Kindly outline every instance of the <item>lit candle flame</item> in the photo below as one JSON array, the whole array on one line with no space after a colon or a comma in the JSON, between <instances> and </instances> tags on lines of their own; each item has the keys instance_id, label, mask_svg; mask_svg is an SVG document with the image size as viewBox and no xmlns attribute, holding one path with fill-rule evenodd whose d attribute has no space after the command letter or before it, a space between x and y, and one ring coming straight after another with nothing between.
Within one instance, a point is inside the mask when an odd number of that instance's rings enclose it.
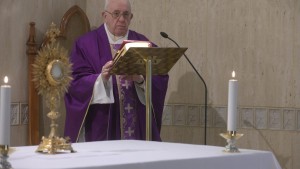
<instances>
[{"instance_id":1,"label":"lit candle flame","mask_svg":"<svg viewBox=\"0 0 300 169\"><path fill-rule=\"evenodd\" d=\"M232 78L235 78L235 71L233 71L232 74Z\"/></svg>"},{"instance_id":2,"label":"lit candle flame","mask_svg":"<svg viewBox=\"0 0 300 169\"><path fill-rule=\"evenodd\" d=\"M4 83L8 83L8 77L6 75L4 78Z\"/></svg>"}]
</instances>

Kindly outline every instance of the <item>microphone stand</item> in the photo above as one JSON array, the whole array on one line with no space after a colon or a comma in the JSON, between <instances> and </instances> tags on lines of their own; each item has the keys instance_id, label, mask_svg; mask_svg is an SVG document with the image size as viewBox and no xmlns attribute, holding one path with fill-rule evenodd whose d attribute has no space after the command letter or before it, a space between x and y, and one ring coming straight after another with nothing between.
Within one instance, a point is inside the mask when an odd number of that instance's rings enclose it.
<instances>
[{"instance_id":1,"label":"microphone stand","mask_svg":"<svg viewBox=\"0 0 300 169\"><path fill-rule=\"evenodd\" d=\"M204 127L204 145L206 145L206 143L207 137L206 139L207 133L207 92L208 94L207 90L207 86L205 81L199 73L191 62L188 58L184 52L183 55L184 55L186 59L192 67L193 69L201 80L203 82L205 90L205 104L204 102L205 110L205 119L204 124L205 122ZM161 32L161 36L170 40L176 44L179 49L180 47L172 38L168 37L167 33Z\"/></svg>"}]
</instances>

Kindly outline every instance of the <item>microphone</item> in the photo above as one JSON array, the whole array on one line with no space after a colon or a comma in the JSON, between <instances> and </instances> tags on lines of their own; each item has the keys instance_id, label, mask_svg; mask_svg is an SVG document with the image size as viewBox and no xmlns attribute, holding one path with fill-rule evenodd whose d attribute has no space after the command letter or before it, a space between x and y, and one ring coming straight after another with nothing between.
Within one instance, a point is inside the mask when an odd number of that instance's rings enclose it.
<instances>
[{"instance_id":1,"label":"microphone","mask_svg":"<svg viewBox=\"0 0 300 169\"><path fill-rule=\"evenodd\" d=\"M169 38L167 34L164 32L160 32L161 36L165 38ZM176 44L177 44L178 48L179 47L177 43L175 42L171 39L169 40L171 40Z\"/></svg>"},{"instance_id":2,"label":"microphone","mask_svg":"<svg viewBox=\"0 0 300 169\"><path fill-rule=\"evenodd\" d=\"M205 81L199 73L191 62L185 54L184 52L183 55L184 55L186 59L192 67L193 69L201 80L203 82L205 90L205 105L204 103L205 107L205 119L204 124L205 122L204 137L204 145L206 145L207 125L207 86ZM176 44L179 49L180 47L173 39L169 37L167 33L164 32L160 32L160 35L165 38L170 40Z\"/></svg>"}]
</instances>

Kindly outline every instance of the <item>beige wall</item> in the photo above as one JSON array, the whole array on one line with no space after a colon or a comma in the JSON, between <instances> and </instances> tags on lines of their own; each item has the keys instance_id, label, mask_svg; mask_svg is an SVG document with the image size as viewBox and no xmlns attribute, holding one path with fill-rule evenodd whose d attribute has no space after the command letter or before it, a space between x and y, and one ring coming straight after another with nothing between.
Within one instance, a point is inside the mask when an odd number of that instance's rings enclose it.
<instances>
[{"instance_id":1,"label":"beige wall","mask_svg":"<svg viewBox=\"0 0 300 169\"><path fill-rule=\"evenodd\" d=\"M300 62L299 55L299 18L300 1L296 0L215 0L163 0L142 1L134 0L133 5L134 19L131 27L145 34L160 46L176 46L171 42L160 37L159 32L165 31L182 46L190 48L186 53L206 81L208 88L208 103L209 101L207 144L225 146L225 140L218 135L226 130L228 79L229 81L232 69L236 71L239 82L239 132L246 134L238 142L239 148L247 148L273 151L283 168L293 169L300 168L300 163L297 159L299 153L300 108L299 104L300 80L298 76ZM203 85L183 57L170 72L170 81L166 103L164 122L162 133L164 141L191 143L198 144L203 144L203 121L204 117L203 113L204 95Z\"/></svg>"},{"instance_id":2,"label":"beige wall","mask_svg":"<svg viewBox=\"0 0 300 169\"><path fill-rule=\"evenodd\" d=\"M206 81L208 88L208 119L207 144L225 146L225 140L218 135L226 130L227 102L227 89L232 70L236 71L239 82L239 132L245 134L238 142L239 148L246 148L273 151L283 169L300 169L300 161L296 158L300 157L300 80L298 76L300 67L300 0L154 0L132 0L132 10L134 14L131 28L144 34L158 45L164 47L175 47L173 43L161 37L159 33L164 31L182 46L189 48L186 53L197 69ZM37 22L38 40L41 41L42 34L47 28L51 21L58 22L65 11L73 4L77 4L86 10L92 27L98 27L102 20L100 16L104 1L95 0L59 1L37 0L17 1L1 0L0 5L0 21L7 24L0 24L0 79L6 75L11 77L13 91L12 101L18 103L27 103L26 63L25 44L28 34L28 22L33 21ZM204 90L203 85L183 56L170 72L170 81L166 101L162 133L164 141L198 144L204 144L203 118ZM26 145L26 125L15 125L12 131L12 145Z\"/></svg>"}]
</instances>

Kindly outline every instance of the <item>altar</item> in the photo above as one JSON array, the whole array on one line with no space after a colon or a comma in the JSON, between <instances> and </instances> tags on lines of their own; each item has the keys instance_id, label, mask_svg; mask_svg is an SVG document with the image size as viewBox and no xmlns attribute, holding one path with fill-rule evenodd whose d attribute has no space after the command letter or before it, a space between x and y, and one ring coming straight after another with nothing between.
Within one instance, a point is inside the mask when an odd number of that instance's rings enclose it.
<instances>
[{"instance_id":1,"label":"altar","mask_svg":"<svg viewBox=\"0 0 300 169\"><path fill-rule=\"evenodd\" d=\"M77 153L72 153L66 152L53 155L54 154L42 154L35 152L38 146L33 146L13 147L8 159L8 160L14 169L64 169L68 168L85 169L166 169L282 169L272 152L266 151L261 151L245 149L240 149L240 153L229 153L223 152L224 147L211 146L187 144L161 142L129 140L120 140L116 141L106 141L79 143L72 144L72 146Z\"/></svg>"}]
</instances>

